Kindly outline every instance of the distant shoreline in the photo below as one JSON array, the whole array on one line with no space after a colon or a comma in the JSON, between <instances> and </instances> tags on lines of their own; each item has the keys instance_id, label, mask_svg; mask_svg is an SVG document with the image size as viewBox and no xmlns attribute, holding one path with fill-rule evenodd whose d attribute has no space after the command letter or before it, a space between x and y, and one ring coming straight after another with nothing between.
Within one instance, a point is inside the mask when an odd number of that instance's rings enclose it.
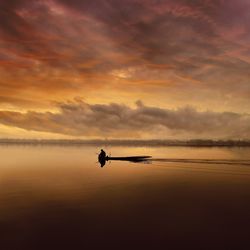
<instances>
[{"instance_id":1,"label":"distant shoreline","mask_svg":"<svg viewBox=\"0 0 250 250\"><path fill-rule=\"evenodd\" d=\"M90 146L139 146L137 147L146 146L156 147L165 146L177 146L200 147L250 147L250 140L206 140L202 139L184 140L156 140L158 139L152 140L117 140L119 139L105 140L98 139L90 140L83 140L57 139L59 140L53 139L0 139L0 145L50 145L73 146L85 146L83 145Z\"/></svg>"}]
</instances>

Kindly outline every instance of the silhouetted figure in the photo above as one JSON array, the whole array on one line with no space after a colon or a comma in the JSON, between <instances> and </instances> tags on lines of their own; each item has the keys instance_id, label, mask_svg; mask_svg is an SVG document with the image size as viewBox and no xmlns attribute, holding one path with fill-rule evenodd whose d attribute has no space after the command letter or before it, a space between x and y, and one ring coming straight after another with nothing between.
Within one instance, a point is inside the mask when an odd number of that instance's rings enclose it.
<instances>
[{"instance_id":1,"label":"silhouetted figure","mask_svg":"<svg viewBox=\"0 0 250 250\"><path fill-rule=\"evenodd\" d=\"M102 148L101 151L99 154L98 158L99 162L101 165L102 168L105 164L106 162L106 153Z\"/></svg>"},{"instance_id":2,"label":"silhouetted figure","mask_svg":"<svg viewBox=\"0 0 250 250\"><path fill-rule=\"evenodd\" d=\"M106 157L106 153L102 148L101 151L99 155L99 157L105 158Z\"/></svg>"}]
</instances>

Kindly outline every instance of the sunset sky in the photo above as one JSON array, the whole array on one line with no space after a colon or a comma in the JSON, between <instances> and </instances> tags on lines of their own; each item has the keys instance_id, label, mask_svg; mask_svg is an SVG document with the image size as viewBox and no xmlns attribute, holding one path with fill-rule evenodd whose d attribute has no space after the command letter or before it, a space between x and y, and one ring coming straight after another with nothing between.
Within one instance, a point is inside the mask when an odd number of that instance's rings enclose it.
<instances>
[{"instance_id":1,"label":"sunset sky","mask_svg":"<svg viewBox=\"0 0 250 250\"><path fill-rule=\"evenodd\" d=\"M0 0L0 138L136 138L187 139L198 138L221 139L250 139L250 0Z\"/></svg>"}]
</instances>

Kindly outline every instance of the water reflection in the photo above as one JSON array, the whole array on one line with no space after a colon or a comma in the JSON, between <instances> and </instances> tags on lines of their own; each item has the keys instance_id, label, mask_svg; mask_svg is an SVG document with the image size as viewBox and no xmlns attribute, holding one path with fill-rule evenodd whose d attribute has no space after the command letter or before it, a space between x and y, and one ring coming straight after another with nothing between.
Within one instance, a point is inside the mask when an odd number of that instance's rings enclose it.
<instances>
[{"instance_id":1,"label":"water reflection","mask_svg":"<svg viewBox=\"0 0 250 250\"><path fill-rule=\"evenodd\" d=\"M1 249L34 249L38 250L51 249L96 249L103 248L115 249L122 244L126 249L147 247L163 249L183 249L190 245L200 249L215 249L217 245L219 249L249 249L244 246L249 242L250 188L249 148L209 148L167 147L163 148L137 147L106 147L107 152L115 156L152 155L152 159L109 157L104 159L104 163L111 162L114 167L101 169L96 166L96 153L100 147L0 147L0 235ZM135 163L137 167L131 167ZM140 164L145 162L151 164Z\"/></svg>"}]
</instances>

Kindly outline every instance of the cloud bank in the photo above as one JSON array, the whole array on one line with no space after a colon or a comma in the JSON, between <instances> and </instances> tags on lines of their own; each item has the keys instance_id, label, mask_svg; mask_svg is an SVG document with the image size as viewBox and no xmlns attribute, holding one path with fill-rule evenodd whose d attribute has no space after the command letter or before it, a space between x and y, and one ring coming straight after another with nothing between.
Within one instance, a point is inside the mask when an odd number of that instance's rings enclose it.
<instances>
[{"instance_id":1,"label":"cloud bank","mask_svg":"<svg viewBox=\"0 0 250 250\"><path fill-rule=\"evenodd\" d=\"M59 113L45 112L28 112L24 113L8 111L0 111L0 123L6 125L21 128L27 130L47 132L86 138L157 138L166 139L170 138L187 139L197 138L250 139L250 114L241 114L229 112L218 113L210 111L200 112L190 107L186 107L174 110L148 106L139 101L137 101L135 109L122 104L113 103L107 104L89 104L80 100L74 100L76 101L57 104L59 108Z\"/></svg>"}]
</instances>

